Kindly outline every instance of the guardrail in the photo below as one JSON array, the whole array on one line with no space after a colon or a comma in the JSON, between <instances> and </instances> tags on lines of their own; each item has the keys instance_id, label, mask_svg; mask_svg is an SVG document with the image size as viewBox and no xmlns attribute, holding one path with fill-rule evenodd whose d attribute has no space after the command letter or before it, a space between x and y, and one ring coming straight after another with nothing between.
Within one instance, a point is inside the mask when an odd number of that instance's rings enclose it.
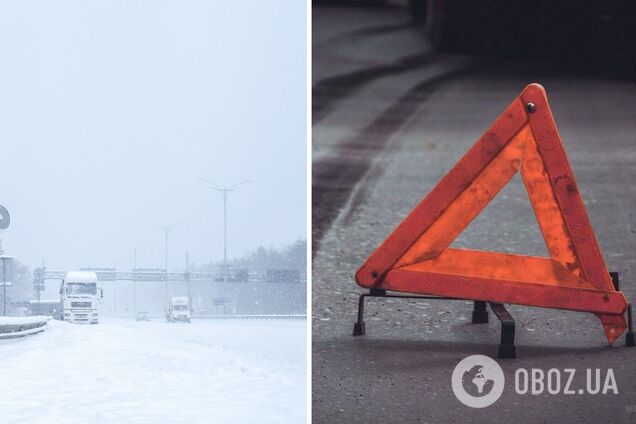
<instances>
[{"instance_id":1,"label":"guardrail","mask_svg":"<svg viewBox=\"0 0 636 424\"><path fill-rule=\"evenodd\" d=\"M43 316L35 316L33 317L0 317L0 340L7 339L17 338L35 334L45 331L47 327L47 322L53 317Z\"/></svg>"},{"instance_id":2,"label":"guardrail","mask_svg":"<svg viewBox=\"0 0 636 424\"><path fill-rule=\"evenodd\" d=\"M303 321L307 319L306 315L296 314L289 314L283 315L279 314L277 315L193 315L192 318L210 319L241 320L280 320L299 321Z\"/></svg>"}]
</instances>

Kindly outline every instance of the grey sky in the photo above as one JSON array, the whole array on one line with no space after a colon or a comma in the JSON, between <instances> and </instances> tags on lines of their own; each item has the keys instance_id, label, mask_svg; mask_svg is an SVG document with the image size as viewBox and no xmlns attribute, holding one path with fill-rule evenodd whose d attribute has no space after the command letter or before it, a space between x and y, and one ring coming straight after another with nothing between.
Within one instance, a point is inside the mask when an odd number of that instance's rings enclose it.
<instances>
[{"instance_id":1,"label":"grey sky","mask_svg":"<svg viewBox=\"0 0 636 424\"><path fill-rule=\"evenodd\" d=\"M125 244L148 244L138 252L138 267L163 267L163 237L161 231L147 221L171 223L186 221L170 233L169 268L182 267L186 249L195 263L222 258L222 197L197 180L198 175L228 186L240 180L255 180L229 197L229 255L233 257L259 245L278 246L306 236L306 46L305 1L232 2L164 1L30 1L0 2L0 203L11 211L13 221L3 240L4 249L33 268L44 258L51 269L73 269L79 266L113 266L128 270L132 264L132 252Z\"/></svg>"}]
</instances>

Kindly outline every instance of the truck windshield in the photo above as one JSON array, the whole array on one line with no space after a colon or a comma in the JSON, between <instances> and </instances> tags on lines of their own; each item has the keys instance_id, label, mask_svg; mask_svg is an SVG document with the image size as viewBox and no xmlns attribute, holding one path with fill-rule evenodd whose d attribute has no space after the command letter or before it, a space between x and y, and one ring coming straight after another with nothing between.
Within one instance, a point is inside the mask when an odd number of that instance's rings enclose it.
<instances>
[{"instance_id":1,"label":"truck windshield","mask_svg":"<svg viewBox=\"0 0 636 424\"><path fill-rule=\"evenodd\" d=\"M173 308L175 310L186 310L188 309L187 305L174 305Z\"/></svg>"},{"instance_id":2,"label":"truck windshield","mask_svg":"<svg viewBox=\"0 0 636 424\"><path fill-rule=\"evenodd\" d=\"M97 292L96 283L66 283L66 295L96 295Z\"/></svg>"}]
</instances>

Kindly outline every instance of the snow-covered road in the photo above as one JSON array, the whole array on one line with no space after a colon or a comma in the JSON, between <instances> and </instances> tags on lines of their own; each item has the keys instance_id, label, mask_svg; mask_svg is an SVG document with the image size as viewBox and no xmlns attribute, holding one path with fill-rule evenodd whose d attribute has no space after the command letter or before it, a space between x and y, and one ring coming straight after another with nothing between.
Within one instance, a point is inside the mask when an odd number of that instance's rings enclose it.
<instances>
[{"instance_id":1,"label":"snow-covered road","mask_svg":"<svg viewBox=\"0 0 636 424\"><path fill-rule=\"evenodd\" d=\"M196 320L189 324L168 324L158 319L151 322L136 322L131 319L107 319L95 326L81 326L51 320L48 330L41 334L22 339L0 341L0 414L2 423L141 423L255 423L304 422L306 403L306 323L278 321L216 321Z\"/></svg>"}]
</instances>

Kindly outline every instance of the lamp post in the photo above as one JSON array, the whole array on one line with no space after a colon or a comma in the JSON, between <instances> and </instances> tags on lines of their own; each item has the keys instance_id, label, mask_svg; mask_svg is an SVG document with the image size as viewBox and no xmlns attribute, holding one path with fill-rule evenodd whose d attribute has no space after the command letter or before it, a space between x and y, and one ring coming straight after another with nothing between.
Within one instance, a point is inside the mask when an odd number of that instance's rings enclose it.
<instances>
[{"instance_id":1,"label":"lamp post","mask_svg":"<svg viewBox=\"0 0 636 424\"><path fill-rule=\"evenodd\" d=\"M140 246L134 245L124 244L127 246L133 251L133 265L132 269L133 273L133 313L136 317L137 308L136 310L136 296L137 282L136 277L134 273L137 268L137 253L140 248L148 245L150 243L147 243Z\"/></svg>"},{"instance_id":2,"label":"lamp post","mask_svg":"<svg viewBox=\"0 0 636 424\"><path fill-rule=\"evenodd\" d=\"M164 294L164 298L167 299L167 293L168 275L167 277L168 269L168 238L169 232L176 227L183 224L185 222L181 222L174 224L170 225L166 225L154 222L148 222L155 225L162 229L164 233L165 239L165 271Z\"/></svg>"},{"instance_id":3,"label":"lamp post","mask_svg":"<svg viewBox=\"0 0 636 424\"><path fill-rule=\"evenodd\" d=\"M228 197L230 192L234 191L240 186L249 183L254 182L250 180L241 181L229 187L222 187L213 182L208 180L204 178L198 177L199 180L206 183L214 190L222 193L223 197L224 213L224 264L223 279L226 284L227 282L227 203Z\"/></svg>"},{"instance_id":4,"label":"lamp post","mask_svg":"<svg viewBox=\"0 0 636 424\"><path fill-rule=\"evenodd\" d=\"M12 285L11 278L12 280L12 262L13 258L11 256L1 255L0 256L2 275L3 297L3 316L6 316L7 297L6 290L7 285Z\"/></svg>"},{"instance_id":5,"label":"lamp post","mask_svg":"<svg viewBox=\"0 0 636 424\"><path fill-rule=\"evenodd\" d=\"M11 284L11 282L7 280L7 275L9 276L9 280L11 280L13 275L12 270L12 256L5 256L2 247L0 237L0 256L2 275L3 297L3 315L6 316L6 286ZM10 223L10 216L6 208L0 205L0 235L7 229Z\"/></svg>"},{"instance_id":6,"label":"lamp post","mask_svg":"<svg viewBox=\"0 0 636 424\"><path fill-rule=\"evenodd\" d=\"M133 275L133 314L136 318L136 291L137 287L136 286L137 284L136 277ZM133 257L134 255L133 264L133 273L137 267L137 253L138 247L130 247L133 251Z\"/></svg>"}]
</instances>

